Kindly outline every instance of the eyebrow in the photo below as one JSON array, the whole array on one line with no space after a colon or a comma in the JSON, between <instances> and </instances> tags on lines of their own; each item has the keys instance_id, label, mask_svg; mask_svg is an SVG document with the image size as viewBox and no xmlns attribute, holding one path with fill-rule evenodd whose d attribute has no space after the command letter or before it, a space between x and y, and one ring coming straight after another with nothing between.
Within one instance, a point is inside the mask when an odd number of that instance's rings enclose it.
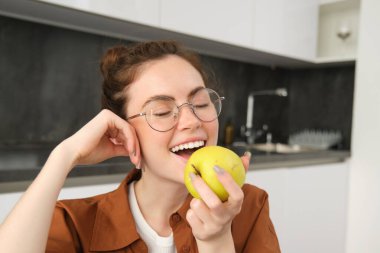
<instances>
[{"instance_id":1,"label":"eyebrow","mask_svg":"<svg viewBox=\"0 0 380 253\"><path fill-rule=\"evenodd\" d=\"M149 98L148 99L143 105L142 108L143 108L149 103L152 101L157 100L170 100L175 101L175 98L171 96L165 95L156 95ZM188 98L192 97L195 93L204 88L206 88L202 86L200 86L195 88L189 93Z\"/></svg>"}]
</instances>

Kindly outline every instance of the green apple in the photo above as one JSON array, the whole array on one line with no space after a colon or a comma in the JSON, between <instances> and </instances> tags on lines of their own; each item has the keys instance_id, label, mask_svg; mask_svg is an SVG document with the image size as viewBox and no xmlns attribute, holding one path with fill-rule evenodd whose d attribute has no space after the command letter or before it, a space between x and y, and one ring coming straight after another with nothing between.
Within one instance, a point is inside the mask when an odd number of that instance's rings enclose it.
<instances>
[{"instance_id":1,"label":"green apple","mask_svg":"<svg viewBox=\"0 0 380 253\"><path fill-rule=\"evenodd\" d=\"M226 201L229 195L228 193L218 179L216 171L214 169L215 164L220 167L230 174L241 188L245 181L245 170L241 158L234 152L226 148L219 146L207 146L195 151L188 160L185 168L184 179L185 184L190 194L195 198L202 199L194 187L191 180L190 175L191 172L201 177L206 183L222 201Z\"/></svg>"}]
</instances>

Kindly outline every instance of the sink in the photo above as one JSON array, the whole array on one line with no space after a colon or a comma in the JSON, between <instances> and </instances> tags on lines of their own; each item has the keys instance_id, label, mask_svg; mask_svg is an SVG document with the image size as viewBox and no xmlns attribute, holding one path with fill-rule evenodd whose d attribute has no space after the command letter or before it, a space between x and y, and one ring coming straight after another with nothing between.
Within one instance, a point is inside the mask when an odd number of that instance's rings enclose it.
<instances>
[{"instance_id":1,"label":"sink","mask_svg":"<svg viewBox=\"0 0 380 253\"><path fill-rule=\"evenodd\" d=\"M315 149L310 148L306 147L302 147L298 145L291 145L280 143L264 143L262 144L253 144L252 147L254 149L263 151L268 152L285 153L295 153L306 152L315 151Z\"/></svg>"},{"instance_id":2,"label":"sink","mask_svg":"<svg viewBox=\"0 0 380 253\"><path fill-rule=\"evenodd\" d=\"M292 145L280 143L261 143L249 145L243 142L237 142L232 145L231 149L235 151L235 152L239 154L243 154L245 151L249 151L253 154L266 154L270 153L285 154L290 154L316 151L316 149L301 146L297 145Z\"/></svg>"}]
</instances>

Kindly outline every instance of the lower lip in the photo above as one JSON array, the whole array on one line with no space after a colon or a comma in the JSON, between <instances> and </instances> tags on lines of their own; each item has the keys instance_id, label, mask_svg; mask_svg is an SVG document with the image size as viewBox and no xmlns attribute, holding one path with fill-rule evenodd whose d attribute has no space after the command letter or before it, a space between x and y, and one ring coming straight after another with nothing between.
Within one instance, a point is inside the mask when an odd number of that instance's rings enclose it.
<instances>
[{"instance_id":1,"label":"lower lip","mask_svg":"<svg viewBox=\"0 0 380 253\"><path fill-rule=\"evenodd\" d=\"M186 164L190 156L185 156L187 157L180 156L174 153L171 154L173 155L177 158L178 158Z\"/></svg>"}]
</instances>

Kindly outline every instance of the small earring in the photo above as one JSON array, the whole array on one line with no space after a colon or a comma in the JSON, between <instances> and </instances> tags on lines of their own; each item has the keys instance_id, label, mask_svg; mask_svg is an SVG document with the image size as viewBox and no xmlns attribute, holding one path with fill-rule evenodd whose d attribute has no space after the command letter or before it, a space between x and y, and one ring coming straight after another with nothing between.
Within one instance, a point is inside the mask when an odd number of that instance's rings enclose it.
<instances>
[{"instance_id":1,"label":"small earring","mask_svg":"<svg viewBox=\"0 0 380 253\"><path fill-rule=\"evenodd\" d=\"M145 169L142 165L141 167L141 162L139 162L139 163L136 167L136 169L141 170L143 172L145 172Z\"/></svg>"}]
</instances>

